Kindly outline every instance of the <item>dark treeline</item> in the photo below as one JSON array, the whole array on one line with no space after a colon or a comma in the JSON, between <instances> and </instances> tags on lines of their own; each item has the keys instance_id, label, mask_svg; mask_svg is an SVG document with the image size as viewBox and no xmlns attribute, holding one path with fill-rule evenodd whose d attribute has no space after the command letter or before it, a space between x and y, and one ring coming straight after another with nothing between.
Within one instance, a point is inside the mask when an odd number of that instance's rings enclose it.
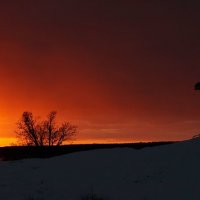
<instances>
[{"instance_id":1,"label":"dark treeline","mask_svg":"<svg viewBox=\"0 0 200 200\"><path fill-rule=\"evenodd\" d=\"M29 146L18 146L4 147L0 147L0 160L16 160L28 158L47 158L60 155L76 152L81 151L92 150L96 149L117 148L122 148L127 147L137 149L141 149L147 147L152 147L161 145L165 145L174 143L176 142L151 142L147 143L140 143L110 144L77 144L73 145L53 146L45 146L41 147Z\"/></svg>"}]
</instances>

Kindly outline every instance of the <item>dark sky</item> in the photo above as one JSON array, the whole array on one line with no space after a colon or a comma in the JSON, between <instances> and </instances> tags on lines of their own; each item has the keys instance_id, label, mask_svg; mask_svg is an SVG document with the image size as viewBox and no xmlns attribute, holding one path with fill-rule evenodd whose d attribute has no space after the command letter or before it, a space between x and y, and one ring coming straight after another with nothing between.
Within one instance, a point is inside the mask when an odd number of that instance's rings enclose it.
<instances>
[{"instance_id":1,"label":"dark sky","mask_svg":"<svg viewBox=\"0 0 200 200\"><path fill-rule=\"evenodd\" d=\"M14 137L15 123L24 110L31 110L37 115L45 116L50 110L57 110L61 120L69 120L77 124L80 129L78 141L106 142L115 141L173 140L190 138L200 130L200 92L193 91L193 85L200 80L200 11L200 2L194 0L152 1L112 0L108 1L98 0L85 1L79 0L42 0L38 1L24 0L1 0L0 5L0 120L0 137Z\"/></svg>"}]
</instances>

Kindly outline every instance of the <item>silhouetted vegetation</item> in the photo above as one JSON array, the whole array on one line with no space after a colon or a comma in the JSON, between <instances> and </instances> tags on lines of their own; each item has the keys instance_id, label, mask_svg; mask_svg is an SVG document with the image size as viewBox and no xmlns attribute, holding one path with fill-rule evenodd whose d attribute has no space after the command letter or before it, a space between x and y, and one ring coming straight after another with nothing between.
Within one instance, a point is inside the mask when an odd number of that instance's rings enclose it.
<instances>
[{"instance_id":1,"label":"silhouetted vegetation","mask_svg":"<svg viewBox=\"0 0 200 200\"><path fill-rule=\"evenodd\" d=\"M81 200L104 200L104 199L100 197L92 191L91 192L81 197Z\"/></svg>"},{"instance_id":2,"label":"silhouetted vegetation","mask_svg":"<svg viewBox=\"0 0 200 200\"><path fill-rule=\"evenodd\" d=\"M17 125L18 126L18 130L16 131L18 140L19 140L20 144L22 144L28 146L60 146L65 141L74 139L74 137L77 131L77 127L73 125L72 126L69 122L65 122L58 126L56 122L56 112L54 111L48 115L46 120L42 121L38 120L39 119L34 118L32 112L23 112L22 117L19 121Z\"/></svg>"},{"instance_id":3,"label":"silhouetted vegetation","mask_svg":"<svg viewBox=\"0 0 200 200\"><path fill-rule=\"evenodd\" d=\"M200 139L200 134L196 134L198 135L195 135L191 138L194 139Z\"/></svg>"}]
</instances>

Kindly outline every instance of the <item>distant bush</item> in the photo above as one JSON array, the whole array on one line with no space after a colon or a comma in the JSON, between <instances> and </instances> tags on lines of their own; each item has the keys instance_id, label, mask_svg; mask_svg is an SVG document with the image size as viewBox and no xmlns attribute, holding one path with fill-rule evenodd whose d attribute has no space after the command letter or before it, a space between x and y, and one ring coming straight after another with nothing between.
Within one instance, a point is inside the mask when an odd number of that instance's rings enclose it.
<instances>
[{"instance_id":1,"label":"distant bush","mask_svg":"<svg viewBox=\"0 0 200 200\"><path fill-rule=\"evenodd\" d=\"M91 192L81 197L81 200L104 200L104 198L100 197L92 191Z\"/></svg>"},{"instance_id":2,"label":"distant bush","mask_svg":"<svg viewBox=\"0 0 200 200\"><path fill-rule=\"evenodd\" d=\"M200 134L196 134L198 135L195 135L191 138L196 139L200 139Z\"/></svg>"},{"instance_id":3,"label":"distant bush","mask_svg":"<svg viewBox=\"0 0 200 200\"><path fill-rule=\"evenodd\" d=\"M29 196L30 197L25 198L25 200L44 200L44 198L41 198Z\"/></svg>"}]
</instances>

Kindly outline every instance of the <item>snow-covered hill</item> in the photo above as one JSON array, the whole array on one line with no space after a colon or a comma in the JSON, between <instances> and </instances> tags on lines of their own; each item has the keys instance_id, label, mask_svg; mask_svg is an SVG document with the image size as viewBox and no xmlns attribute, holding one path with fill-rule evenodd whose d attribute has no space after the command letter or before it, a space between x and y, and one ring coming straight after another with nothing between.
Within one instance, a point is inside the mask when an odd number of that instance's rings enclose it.
<instances>
[{"instance_id":1,"label":"snow-covered hill","mask_svg":"<svg viewBox=\"0 0 200 200\"><path fill-rule=\"evenodd\" d=\"M48 159L34 159L4 162L0 161L0 200L81 200L81 197L93 192L104 199L113 200L200 200L200 140L197 139L163 146L138 150L123 148L96 150L75 153Z\"/></svg>"}]
</instances>

